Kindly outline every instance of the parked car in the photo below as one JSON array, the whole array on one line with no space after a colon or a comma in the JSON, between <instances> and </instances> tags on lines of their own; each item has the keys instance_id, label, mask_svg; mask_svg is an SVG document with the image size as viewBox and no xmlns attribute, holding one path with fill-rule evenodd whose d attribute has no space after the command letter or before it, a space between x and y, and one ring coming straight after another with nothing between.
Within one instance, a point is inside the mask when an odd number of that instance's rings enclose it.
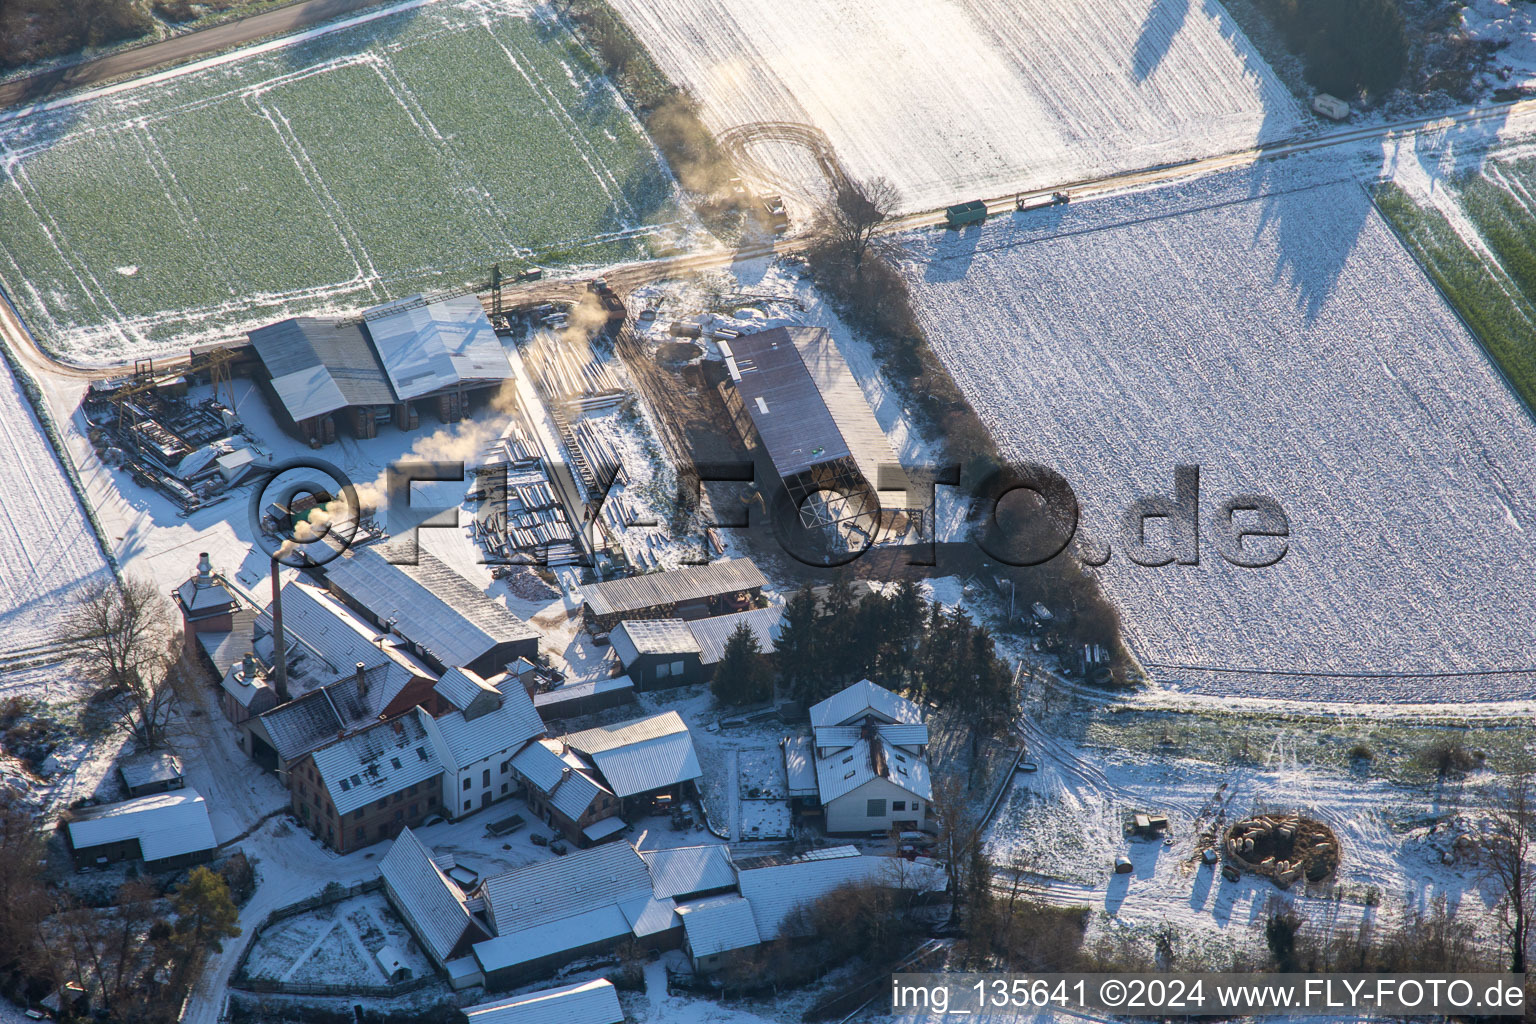
<instances>
[{"instance_id":1,"label":"parked car","mask_svg":"<svg viewBox=\"0 0 1536 1024\"><path fill-rule=\"evenodd\" d=\"M554 840L549 843L549 849L558 856L563 856L567 854L568 850L567 844L562 840Z\"/></svg>"},{"instance_id":2,"label":"parked car","mask_svg":"<svg viewBox=\"0 0 1536 1024\"><path fill-rule=\"evenodd\" d=\"M601 632L592 634L592 643L596 646L603 647L610 645L610 635L606 632Z\"/></svg>"},{"instance_id":3,"label":"parked car","mask_svg":"<svg viewBox=\"0 0 1536 1024\"><path fill-rule=\"evenodd\" d=\"M539 833L535 833L529 835L529 839L535 846L546 847L551 843L549 837Z\"/></svg>"}]
</instances>

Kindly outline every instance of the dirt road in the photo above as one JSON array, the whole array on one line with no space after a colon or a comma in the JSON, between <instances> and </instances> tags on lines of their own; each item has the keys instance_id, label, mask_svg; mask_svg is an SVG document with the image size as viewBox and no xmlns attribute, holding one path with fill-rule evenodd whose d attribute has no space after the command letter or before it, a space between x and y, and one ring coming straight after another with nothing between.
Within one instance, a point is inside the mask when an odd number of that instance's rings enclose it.
<instances>
[{"instance_id":1,"label":"dirt road","mask_svg":"<svg viewBox=\"0 0 1536 1024\"><path fill-rule=\"evenodd\" d=\"M169 64L179 63L320 23L378 4L381 0L304 0L275 10L122 51L60 69L48 71L0 85L0 109L47 100L59 94L137 74Z\"/></svg>"}]
</instances>

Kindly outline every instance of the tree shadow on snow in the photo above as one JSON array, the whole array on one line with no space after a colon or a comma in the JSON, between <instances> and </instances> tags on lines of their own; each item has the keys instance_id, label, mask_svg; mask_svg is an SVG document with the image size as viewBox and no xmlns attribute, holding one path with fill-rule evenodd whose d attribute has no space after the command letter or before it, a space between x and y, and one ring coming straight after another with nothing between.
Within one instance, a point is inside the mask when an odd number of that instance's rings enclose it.
<instances>
[{"instance_id":1,"label":"tree shadow on snow","mask_svg":"<svg viewBox=\"0 0 1536 1024\"><path fill-rule=\"evenodd\" d=\"M1155 0L1143 22L1132 56L1132 70L1135 80L1139 83L1146 81L1158 67L1171 49L1172 42L1186 21L1191 0Z\"/></svg>"}]
</instances>

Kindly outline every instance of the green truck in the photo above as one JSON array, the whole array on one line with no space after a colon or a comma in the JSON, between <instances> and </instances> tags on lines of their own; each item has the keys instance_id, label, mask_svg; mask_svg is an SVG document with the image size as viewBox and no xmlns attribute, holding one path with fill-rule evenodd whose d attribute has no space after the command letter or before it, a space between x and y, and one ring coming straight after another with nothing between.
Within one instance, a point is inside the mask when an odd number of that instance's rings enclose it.
<instances>
[{"instance_id":1,"label":"green truck","mask_svg":"<svg viewBox=\"0 0 1536 1024\"><path fill-rule=\"evenodd\" d=\"M975 200L947 207L945 211L946 225L950 228L959 228L974 224L984 223L987 218L988 212L985 202L979 200Z\"/></svg>"}]
</instances>

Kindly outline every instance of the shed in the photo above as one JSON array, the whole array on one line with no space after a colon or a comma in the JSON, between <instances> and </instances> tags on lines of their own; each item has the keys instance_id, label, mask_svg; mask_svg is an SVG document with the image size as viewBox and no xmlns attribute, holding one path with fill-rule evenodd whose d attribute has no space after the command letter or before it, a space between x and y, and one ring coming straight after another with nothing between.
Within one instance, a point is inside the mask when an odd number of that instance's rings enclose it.
<instances>
[{"instance_id":1,"label":"shed","mask_svg":"<svg viewBox=\"0 0 1536 1024\"><path fill-rule=\"evenodd\" d=\"M669 618L665 619L623 621L611 632L612 647L628 675L641 691L687 685L702 681L704 677L699 644L683 619Z\"/></svg>"},{"instance_id":2,"label":"shed","mask_svg":"<svg viewBox=\"0 0 1536 1024\"><path fill-rule=\"evenodd\" d=\"M119 763L118 770L130 798L138 797L183 788L185 784L181 763L173 754L164 751L135 755Z\"/></svg>"},{"instance_id":3,"label":"shed","mask_svg":"<svg viewBox=\"0 0 1536 1024\"><path fill-rule=\"evenodd\" d=\"M697 973L706 973L722 965L725 953L758 945L761 941L750 903L740 895L730 893L677 907L684 926L687 948Z\"/></svg>"},{"instance_id":4,"label":"shed","mask_svg":"<svg viewBox=\"0 0 1536 1024\"><path fill-rule=\"evenodd\" d=\"M65 825L69 845L78 866L103 864L126 859L142 859L149 870L163 870L198 863L209 859L218 846L203 797L194 789L187 788L74 811Z\"/></svg>"},{"instance_id":5,"label":"shed","mask_svg":"<svg viewBox=\"0 0 1536 1024\"><path fill-rule=\"evenodd\" d=\"M590 584L582 588L585 622L592 629L611 629L627 619L694 619L716 614L746 610L754 604L767 580L748 558L718 560L705 565L686 566L667 572L645 574Z\"/></svg>"},{"instance_id":6,"label":"shed","mask_svg":"<svg viewBox=\"0 0 1536 1024\"><path fill-rule=\"evenodd\" d=\"M249 338L263 368L259 379L280 423L297 437L325 439L327 435L321 421L342 410L355 410L345 420L356 437L375 437L376 409L388 416L396 400L382 367L358 321L299 317L250 331Z\"/></svg>"},{"instance_id":7,"label":"shed","mask_svg":"<svg viewBox=\"0 0 1536 1024\"><path fill-rule=\"evenodd\" d=\"M604 679L562 685L551 690L533 695L533 703L542 720L548 723L591 713L635 701L635 685L629 676L618 676Z\"/></svg>"}]
</instances>

